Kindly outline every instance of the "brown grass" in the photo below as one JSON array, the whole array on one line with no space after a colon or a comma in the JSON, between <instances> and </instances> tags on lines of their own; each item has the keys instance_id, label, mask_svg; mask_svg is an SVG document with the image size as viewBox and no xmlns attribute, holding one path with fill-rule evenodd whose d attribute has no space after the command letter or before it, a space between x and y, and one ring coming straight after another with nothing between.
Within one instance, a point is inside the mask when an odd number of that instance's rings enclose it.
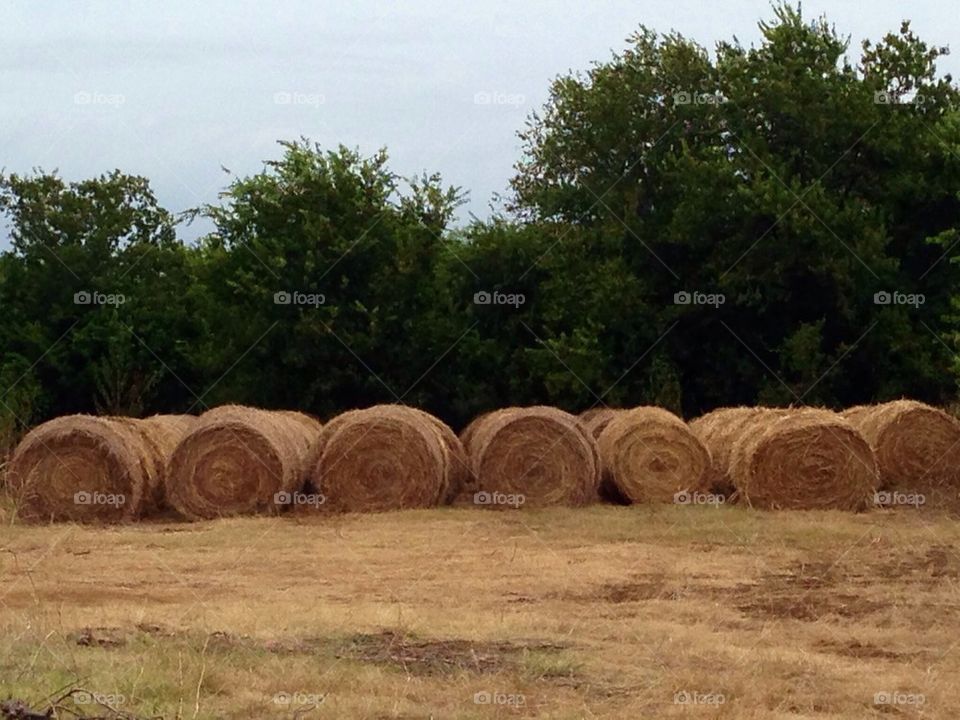
<instances>
[{"instance_id":1,"label":"brown grass","mask_svg":"<svg viewBox=\"0 0 960 720\"><path fill-rule=\"evenodd\" d=\"M178 512L189 519L203 519L248 514L275 514L285 507L277 500L302 489L305 481L307 453L321 430L320 424L304 415L298 416L288 411L270 411L234 405L227 405L211 409L203 414L177 447L170 461L166 485L167 500Z\"/></svg>"},{"instance_id":2,"label":"brown grass","mask_svg":"<svg viewBox=\"0 0 960 720\"><path fill-rule=\"evenodd\" d=\"M960 525L942 515L909 511L765 513L742 507L596 506L495 514L452 508L326 518L243 518L188 524L141 524L106 530L72 525L0 527L0 697L17 696L39 710L47 696L72 683L92 692L124 696L120 709L139 716L214 720L356 718L598 718L721 718L725 720L862 720L866 718L951 718L960 702L960 657L952 649L960 611L956 588L960 578ZM875 704L878 692L924 695L923 705ZM522 706L475 704L479 692L524 698ZM723 705L677 702L721 696ZM292 703L276 705L277 694L286 693Z\"/></svg>"}]
</instances>

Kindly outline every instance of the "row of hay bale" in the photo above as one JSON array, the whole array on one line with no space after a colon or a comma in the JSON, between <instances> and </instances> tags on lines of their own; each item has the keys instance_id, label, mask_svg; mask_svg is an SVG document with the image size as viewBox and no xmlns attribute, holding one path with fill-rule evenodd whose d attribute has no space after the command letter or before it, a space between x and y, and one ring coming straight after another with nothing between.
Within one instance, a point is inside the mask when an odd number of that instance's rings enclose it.
<instances>
[{"instance_id":1,"label":"row of hay bale","mask_svg":"<svg viewBox=\"0 0 960 720\"><path fill-rule=\"evenodd\" d=\"M691 422L690 428L712 454L710 490L760 508L837 509L859 510L878 502L878 494L918 497L929 505L956 507L960 492L960 421L945 411L911 400L902 400L876 405L858 406L839 413L813 408L721 408Z\"/></svg>"},{"instance_id":2,"label":"row of hay bale","mask_svg":"<svg viewBox=\"0 0 960 720\"><path fill-rule=\"evenodd\" d=\"M879 490L932 494L937 498L956 498L960 473L960 422L942 411L910 400L835 412L810 408L723 408L688 423L662 408L596 409L577 417L552 407L507 408L479 416L457 437L447 425L423 411L391 404L343 413L324 425L302 413L235 406L216 407L200 416L158 416L144 420L112 417L68 416L43 424L27 435L12 457L7 477L22 519L123 522L171 511L189 519L296 512L370 512L458 503L492 507L578 506L603 499L625 504L671 502L698 496L774 509L863 509Z\"/></svg>"}]
</instances>

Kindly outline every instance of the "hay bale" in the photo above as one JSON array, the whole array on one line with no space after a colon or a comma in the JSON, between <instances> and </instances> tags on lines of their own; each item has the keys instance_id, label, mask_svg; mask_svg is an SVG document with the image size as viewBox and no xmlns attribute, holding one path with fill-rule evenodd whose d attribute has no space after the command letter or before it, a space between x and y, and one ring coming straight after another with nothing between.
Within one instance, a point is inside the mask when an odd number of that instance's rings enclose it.
<instances>
[{"instance_id":1,"label":"hay bale","mask_svg":"<svg viewBox=\"0 0 960 720\"><path fill-rule=\"evenodd\" d=\"M196 416L188 415L155 415L142 419L114 416L108 419L126 424L141 433L147 458L152 491L150 495L144 498L144 505L141 514L143 516L155 514L169 507L166 501L165 483L164 478L169 460L179 442L192 427L196 420Z\"/></svg>"},{"instance_id":2,"label":"hay bale","mask_svg":"<svg viewBox=\"0 0 960 720\"><path fill-rule=\"evenodd\" d=\"M315 450L315 460L309 469L309 485L324 496L324 511L361 512L435 506L448 498L456 470L453 455L459 442L451 448L438 420L419 410L401 405L380 405L365 409L349 411L333 419L326 428Z\"/></svg>"},{"instance_id":3,"label":"hay bale","mask_svg":"<svg viewBox=\"0 0 960 720\"><path fill-rule=\"evenodd\" d=\"M608 408L596 408L586 411L579 416L581 422L594 439L599 439L600 435L609 424L613 420L625 411L620 409Z\"/></svg>"},{"instance_id":4,"label":"hay bale","mask_svg":"<svg viewBox=\"0 0 960 720\"><path fill-rule=\"evenodd\" d=\"M652 502L673 503L678 493L705 493L709 491L710 455L704 446L690 430L686 423L674 414L659 407L639 407L631 410L618 412L608 420L598 439L598 445L602 468L604 485L611 485L617 496L631 503Z\"/></svg>"},{"instance_id":5,"label":"hay bale","mask_svg":"<svg viewBox=\"0 0 960 720\"><path fill-rule=\"evenodd\" d=\"M841 415L827 410L805 408L782 413L767 414L762 428L755 421L743 428L731 451L730 470L740 498L753 507L775 509L831 509L860 510L871 502L879 481L875 456L866 439Z\"/></svg>"},{"instance_id":6,"label":"hay bale","mask_svg":"<svg viewBox=\"0 0 960 720\"><path fill-rule=\"evenodd\" d=\"M710 453L711 464L706 483L711 493L722 495L729 498L735 498L736 489L731 472L731 457L734 444L741 434L755 425L762 428L764 424L783 414L785 410L761 407L733 407L716 409L692 421L689 425L691 431Z\"/></svg>"},{"instance_id":7,"label":"hay bale","mask_svg":"<svg viewBox=\"0 0 960 720\"><path fill-rule=\"evenodd\" d=\"M481 414L473 418L459 434L459 438L467 453L468 459L470 454L470 443L478 428L482 425L485 420L493 411L489 411Z\"/></svg>"},{"instance_id":8,"label":"hay bale","mask_svg":"<svg viewBox=\"0 0 960 720\"><path fill-rule=\"evenodd\" d=\"M938 495L942 499L955 498L960 490L960 421L940 409L912 400L900 400L877 405L856 406L841 413L868 441L876 454L880 475L881 489L886 490Z\"/></svg>"},{"instance_id":9,"label":"hay bale","mask_svg":"<svg viewBox=\"0 0 960 720\"><path fill-rule=\"evenodd\" d=\"M72 415L54 419L35 428L20 443L11 461L8 476L18 507L18 516L27 521L70 520L84 522L125 522L134 520L157 509L162 500L164 470L171 446L189 421L171 416L156 416L148 420Z\"/></svg>"},{"instance_id":10,"label":"hay bale","mask_svg":"<svg viewBox=\"0 0 960 720\"><path fill-rule=\"evenodd\" d=\"M576 417L553 407L504 408L481 418L469 436L467 449L474 475L477 479L481 504L496 494L522 500L524 506L581 505L596 499L600 480L600 469L596 443Z\"/></svg>"},{"instance_id":11,"label":"hay bale","mask_svg":"<svg viewBox=\"0 0 960 720\"><path fill-rule=\"evenodd\" d=\"M304 483L308 451L321 430L320 423L306 416L285 411L271 411L235 405L227 405L211 409L202 415L176 448L170 460L166 481L167 498L172 507L188 519L204 519L249 514L275 514L283 508L282 498L301 490Z\"/></svg>"},{"instance_id":12,"label":"hay bale","mask_svg":"<svg viewBox=\"0 0 960 720\"><path fill-rule=\"evenodd\" d=\"M471 488L474 484L466 451L461 441L449 426L434 415L415 408L410 408L439 432L447 456L445 473L447 489L443 499L443 503L450 503L462 492Z\"/></svg>"}]
</instances>

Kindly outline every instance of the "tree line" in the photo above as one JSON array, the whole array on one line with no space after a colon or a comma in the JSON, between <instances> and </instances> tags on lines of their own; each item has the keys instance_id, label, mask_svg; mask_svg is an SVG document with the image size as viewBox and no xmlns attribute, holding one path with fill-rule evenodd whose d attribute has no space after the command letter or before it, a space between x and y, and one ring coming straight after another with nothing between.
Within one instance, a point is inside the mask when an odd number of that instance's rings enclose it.
<instances>
[{"instance_id":1,"label":"tree line","mask_svg":"<svg viewBox=\"0 0 960 720\"><path fill-rule=\"evenodd\" d=\"M31 424L65 413L195 412L226 402L299 409L325 417L348 408L398 401L423 407L457 426L491 407L545 403L577 411L596 405L658 404L689 416L721 405L797 403L840 406L907 396L944 404L956 396L957 261L960 220L960 119L957 86L935 66L948 49L928 46L905 24L850 58L851 44L823 19L809 21L787 4L761 25L762 41L753 47L725 41L710 52L688 38L641 28L612 59L553 81L547 105L528 119L507 208L490 219L458 226L453 218L465 195L433 174L405 180L390 170L385 150L368 157L346 147L324 148L306 139L280 142L281 155L253 176L233 178L216 202L177 216L161 206L146 179L118 171L74 183L48 172L0 175L0 208L11 242L0 258L0 437L11 438ZM212 221L213 231L192 244L178 237L178 226L199 217Z\"/></svg>"}]
</instances>

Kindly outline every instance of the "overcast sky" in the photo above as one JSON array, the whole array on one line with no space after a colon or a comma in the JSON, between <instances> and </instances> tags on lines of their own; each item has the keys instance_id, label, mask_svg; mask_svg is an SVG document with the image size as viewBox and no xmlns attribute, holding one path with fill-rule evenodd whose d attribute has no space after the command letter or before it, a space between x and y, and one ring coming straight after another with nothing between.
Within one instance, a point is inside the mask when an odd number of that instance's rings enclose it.
<instances>
[{"instance_id":1,"label":"overcast sky","mask_svg":"<svg viewBox=\"0 0 960 720\"><path fill-rule=\"evenodd\" d=\"M758 40L757 21L773 15L766 0L712 3L701 0L640 1L614 0L486 0L462 4L451 0L274 2L174 1L136 3L16 0L4 3L0 24L0 168L13 172L58 168L67 179L80 179L116 168L149 177L163 205L176 212L212 200L229 179L220 166L239 174L256 173L264 160L278 157L277 140L306 136L332 148L340 142L368 154L386 145L393 170L405 175L439 170L446 181L471 192L466 211L486 217L493 193L504 193L520 150L516 135L528 114L544 102L552 78L609 57L641 23L660 31L677 30L707 46L736 35L745 45ZM877 39L909 16L918 34L932 44L959 46L955 1L807 1L802 4L808 18L824 12L842 34ZM941 69L960 76L957 56L941 60Z\"/></svg>"}]
</instances>

